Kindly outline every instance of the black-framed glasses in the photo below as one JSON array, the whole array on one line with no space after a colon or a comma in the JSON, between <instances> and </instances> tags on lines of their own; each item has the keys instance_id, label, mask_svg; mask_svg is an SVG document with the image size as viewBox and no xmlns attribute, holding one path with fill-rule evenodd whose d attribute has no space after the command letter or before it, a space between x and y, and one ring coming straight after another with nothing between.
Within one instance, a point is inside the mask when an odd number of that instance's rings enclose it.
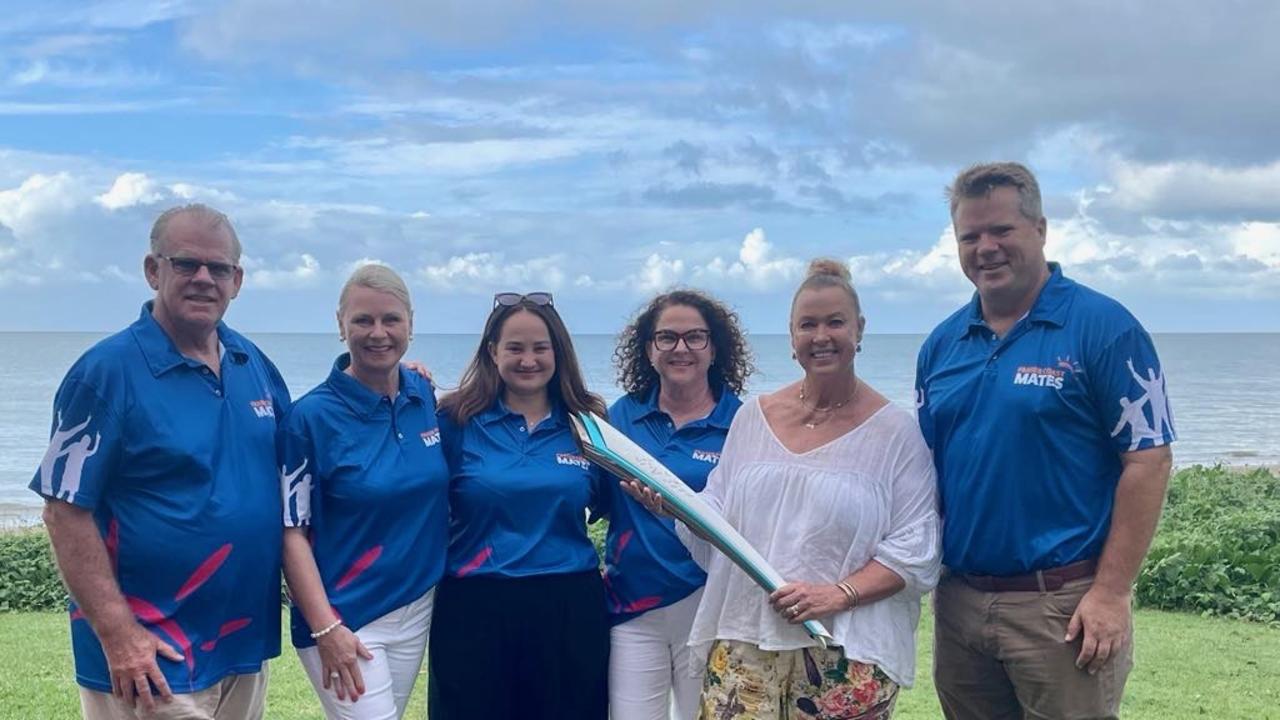
<instances>
[{"instance_id":1,"label":"black-framed glasses","mask_svg":"<svg viewBox=\"0 0 1280 720\"><path fill-rule=\"evenodd\" d=\"M705 329L692 329L682 333L666 330L659 330L654 333L652 341L656 349L660 351L670 351L675 349L682 339L687 349L693 351L705 349L710 343L710 331Z\"/></svg>"},{"instance_id":2,"label":"black-framed glasses","mask_svg":"<svg viewBox=\"0 0 1280 720\"><path fill-rule=\"evenodd\" d=\"M238 269L238 265L214 261L204 261L194 258L168 256L157 253L156 257L168 261L176 273L185 276L193 276L197 274L202 266L207 268L210 276L216 280L226 280L231 278Z\"/></svg>"},{"instance_id":3,"label":"black-framed glasses","mask_svg":"<svg viewBox=\"0 0 1280 720\"><path fill-rule=\"evenodd\" d=\"M553 298L551 293L539 291L525 294L510 292L502 292L494 294L494 308L515 306L527 301L532 304L538 306L553 306Z\"/></svg>"}]
</instances>

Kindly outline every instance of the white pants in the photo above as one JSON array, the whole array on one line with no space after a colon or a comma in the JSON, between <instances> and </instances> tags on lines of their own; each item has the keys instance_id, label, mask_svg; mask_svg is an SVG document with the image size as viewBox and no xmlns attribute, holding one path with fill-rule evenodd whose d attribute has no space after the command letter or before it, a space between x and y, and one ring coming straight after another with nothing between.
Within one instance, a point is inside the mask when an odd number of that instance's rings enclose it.
<instances>
[{"instance_id":1,"label":"white pants","mask_svg":"<svg viewBox=\"0 0 1280 720\"><path fill-rule=\"evenodd\" d=\"M609 688L611 720L692 720L697 716L701 679L694 675L690 667L690 650L687 643L702 591L701 588L675 604L649 611L611 629Z\"/></svg>"},{"instance_id":2,"label":"white pants","mask_svg":"<svg viewBox=\"0 0 1280 720\"><path fill-rule=\"evenodd\" d=\"M435 588L416 600L390 612L359 629L355 634L373 656L372 660L357 660L366 691L355 703L337 698L333 687L325 690L322 662L318 647L298 649L300 661L318 695L328 720L397 720L403 716L415 682L420 671L429 636Z\"/></svg>"}]
</instances>

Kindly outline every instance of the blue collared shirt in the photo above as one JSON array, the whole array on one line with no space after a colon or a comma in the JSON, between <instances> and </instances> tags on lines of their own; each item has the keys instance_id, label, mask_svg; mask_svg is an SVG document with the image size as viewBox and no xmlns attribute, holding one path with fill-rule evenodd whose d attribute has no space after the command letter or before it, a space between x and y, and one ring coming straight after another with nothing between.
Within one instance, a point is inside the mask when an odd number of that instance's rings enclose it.
<instances>
[{"instance_id":1,"label":"blue collared shirt","mask_svg":"<svg viewBox=\"0 0 1280 720\"><path fill-rule=\"evenodd\" d=\"M1051 275L1028 314L999 339L983 321L978 296L938 326L921 347L917 365L917 402L920 427L935 456L943 518L943 562L954 572L1012 576L1098 557L1107 538L1123 453L1167 444L1176 439L1161 366L1152 340L1136 319L1118 302L1064 277L1057 263L1050 263Z\"/></svg>"},{"instance_id":2,"label":"blue collared shirt","mask_svg":"<svg viewBox=\"0 0 1280 720\"><path fill-rule=\"evenodd\" d=\"M30 486L35 492L92 510L121 590L141 623L184 656L183 662L156 658L172 690L183 694L205 689L229 674L258 672L265 659L278 655L280 643L280 502L275 465L276 422L288 408L289 394L276 368L250 341L220 323L216 330L223 350L219 377L198 361L183 356L153 318L149 301L134 324L90 348L70 369L56 394L50 446ZM73 602L71 630L77 682L93 691L112 691L106 660L96 635Z\"/></svg>"},{"instance_id":3,"label":"blue collared shirt","mask_svg":"<svg viewBox=\"0 0 1280 720\"><path fill-rule=\"evenodd\" d=\"M500 399L460 427L444 412L438 414L451 475L450 496L450 537L447 570L450 576L518 577L590 571L598 567L598 557L586 531L585 512L595 504L602 473L583 457L572 435L565 409L555 402L551 414L530 430L523 416L507 409Z\"/></svg>"},{"instance_id":4,"label":"blue collared shirt","mask_svg":"<svg viewBox=\"0 0 1280 720\"><path fill-rule=\"evenodd\" d=\"M394 400L374 392L344 371L351 364L348 353L338 357L327 379L296 402L282 426L278 442L285 527L308 527L316 562L330 605L352 631L424 595L443 575L448 534L448 476L437 419L433 387L415 373L399 369L399 393ZM304 615L294 606L291 625L294 647L314 646Z\"/></svg>"},{"instance_id":5,"label":"blue collared shirt","mask_svg":"<svg viewBox=\"0 0 1280 720\"><path fill-rule=\"evenodd\" d=\"M606 494L610 523L606 543L606 585L611 621L617 625L650 610L673 604L693 593L705 583L706 574L694 561L675 533L673 519L655 516L617 487L610 487ZM694 490L699 492L705 487L709 473L717 464L732 420L742 403L732 392L723 389L710 415L676 428L670 417L658 408L656 387L646 398L626 395L618 399L608 412L611 424L639 445Z\"/></svg>"}]
</instances>

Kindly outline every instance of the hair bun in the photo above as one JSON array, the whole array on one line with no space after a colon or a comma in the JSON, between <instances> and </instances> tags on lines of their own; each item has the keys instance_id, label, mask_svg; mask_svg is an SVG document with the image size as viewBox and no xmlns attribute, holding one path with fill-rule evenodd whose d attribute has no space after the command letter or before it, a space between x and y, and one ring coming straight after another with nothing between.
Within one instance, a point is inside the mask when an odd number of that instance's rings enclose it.
<instances>
[{"instance_id":1,"label":"hair bun","mask_svg":"<svg viewBox=\"0 0 1280 720\"><path fill-rule=\"evenodd\" d=\"M831 276L838 277L846 283L851 282L851 274L847 264L842 261L830 258L820 258L810 261L806 278L811 278L821 276Z\"/></svg>"}]
</instances>

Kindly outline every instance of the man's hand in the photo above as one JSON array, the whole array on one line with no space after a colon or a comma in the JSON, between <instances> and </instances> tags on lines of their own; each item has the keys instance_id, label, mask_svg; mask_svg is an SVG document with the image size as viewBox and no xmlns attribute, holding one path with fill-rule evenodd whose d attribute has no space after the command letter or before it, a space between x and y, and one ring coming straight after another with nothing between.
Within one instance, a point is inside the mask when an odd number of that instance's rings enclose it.
<instances>
[{"instance_id":1,"label":"man's hand","mask_svg":"<svg viewBox=\"0 0 1280 720\"><path fill-rule=\"evenodd\" d=\"M179 663L184 660L182 655L138 623L133 622L100 637L104 653L107 659L113 694L136 708L138 700L148 712L156 706L152 691L153 684L164 702L172 701L172 694L167 682L156 661L156 653Z\"/></svg>"},{"instance_id":2,"label":"man's hand","mask_svg":"<svg viewBox=\"0 0 1280 720\"><path fill-rule=\"evenodd\" d=\"M1119 655L1125 644L1130 641L1132 617L1130 592L1114 593L1095 584L1082 598L1069 621L1065 641L1072 642L1083 632L1082 646L1075 665L1093 675L1113 657Z\"/></svg>"}]
</instances>

